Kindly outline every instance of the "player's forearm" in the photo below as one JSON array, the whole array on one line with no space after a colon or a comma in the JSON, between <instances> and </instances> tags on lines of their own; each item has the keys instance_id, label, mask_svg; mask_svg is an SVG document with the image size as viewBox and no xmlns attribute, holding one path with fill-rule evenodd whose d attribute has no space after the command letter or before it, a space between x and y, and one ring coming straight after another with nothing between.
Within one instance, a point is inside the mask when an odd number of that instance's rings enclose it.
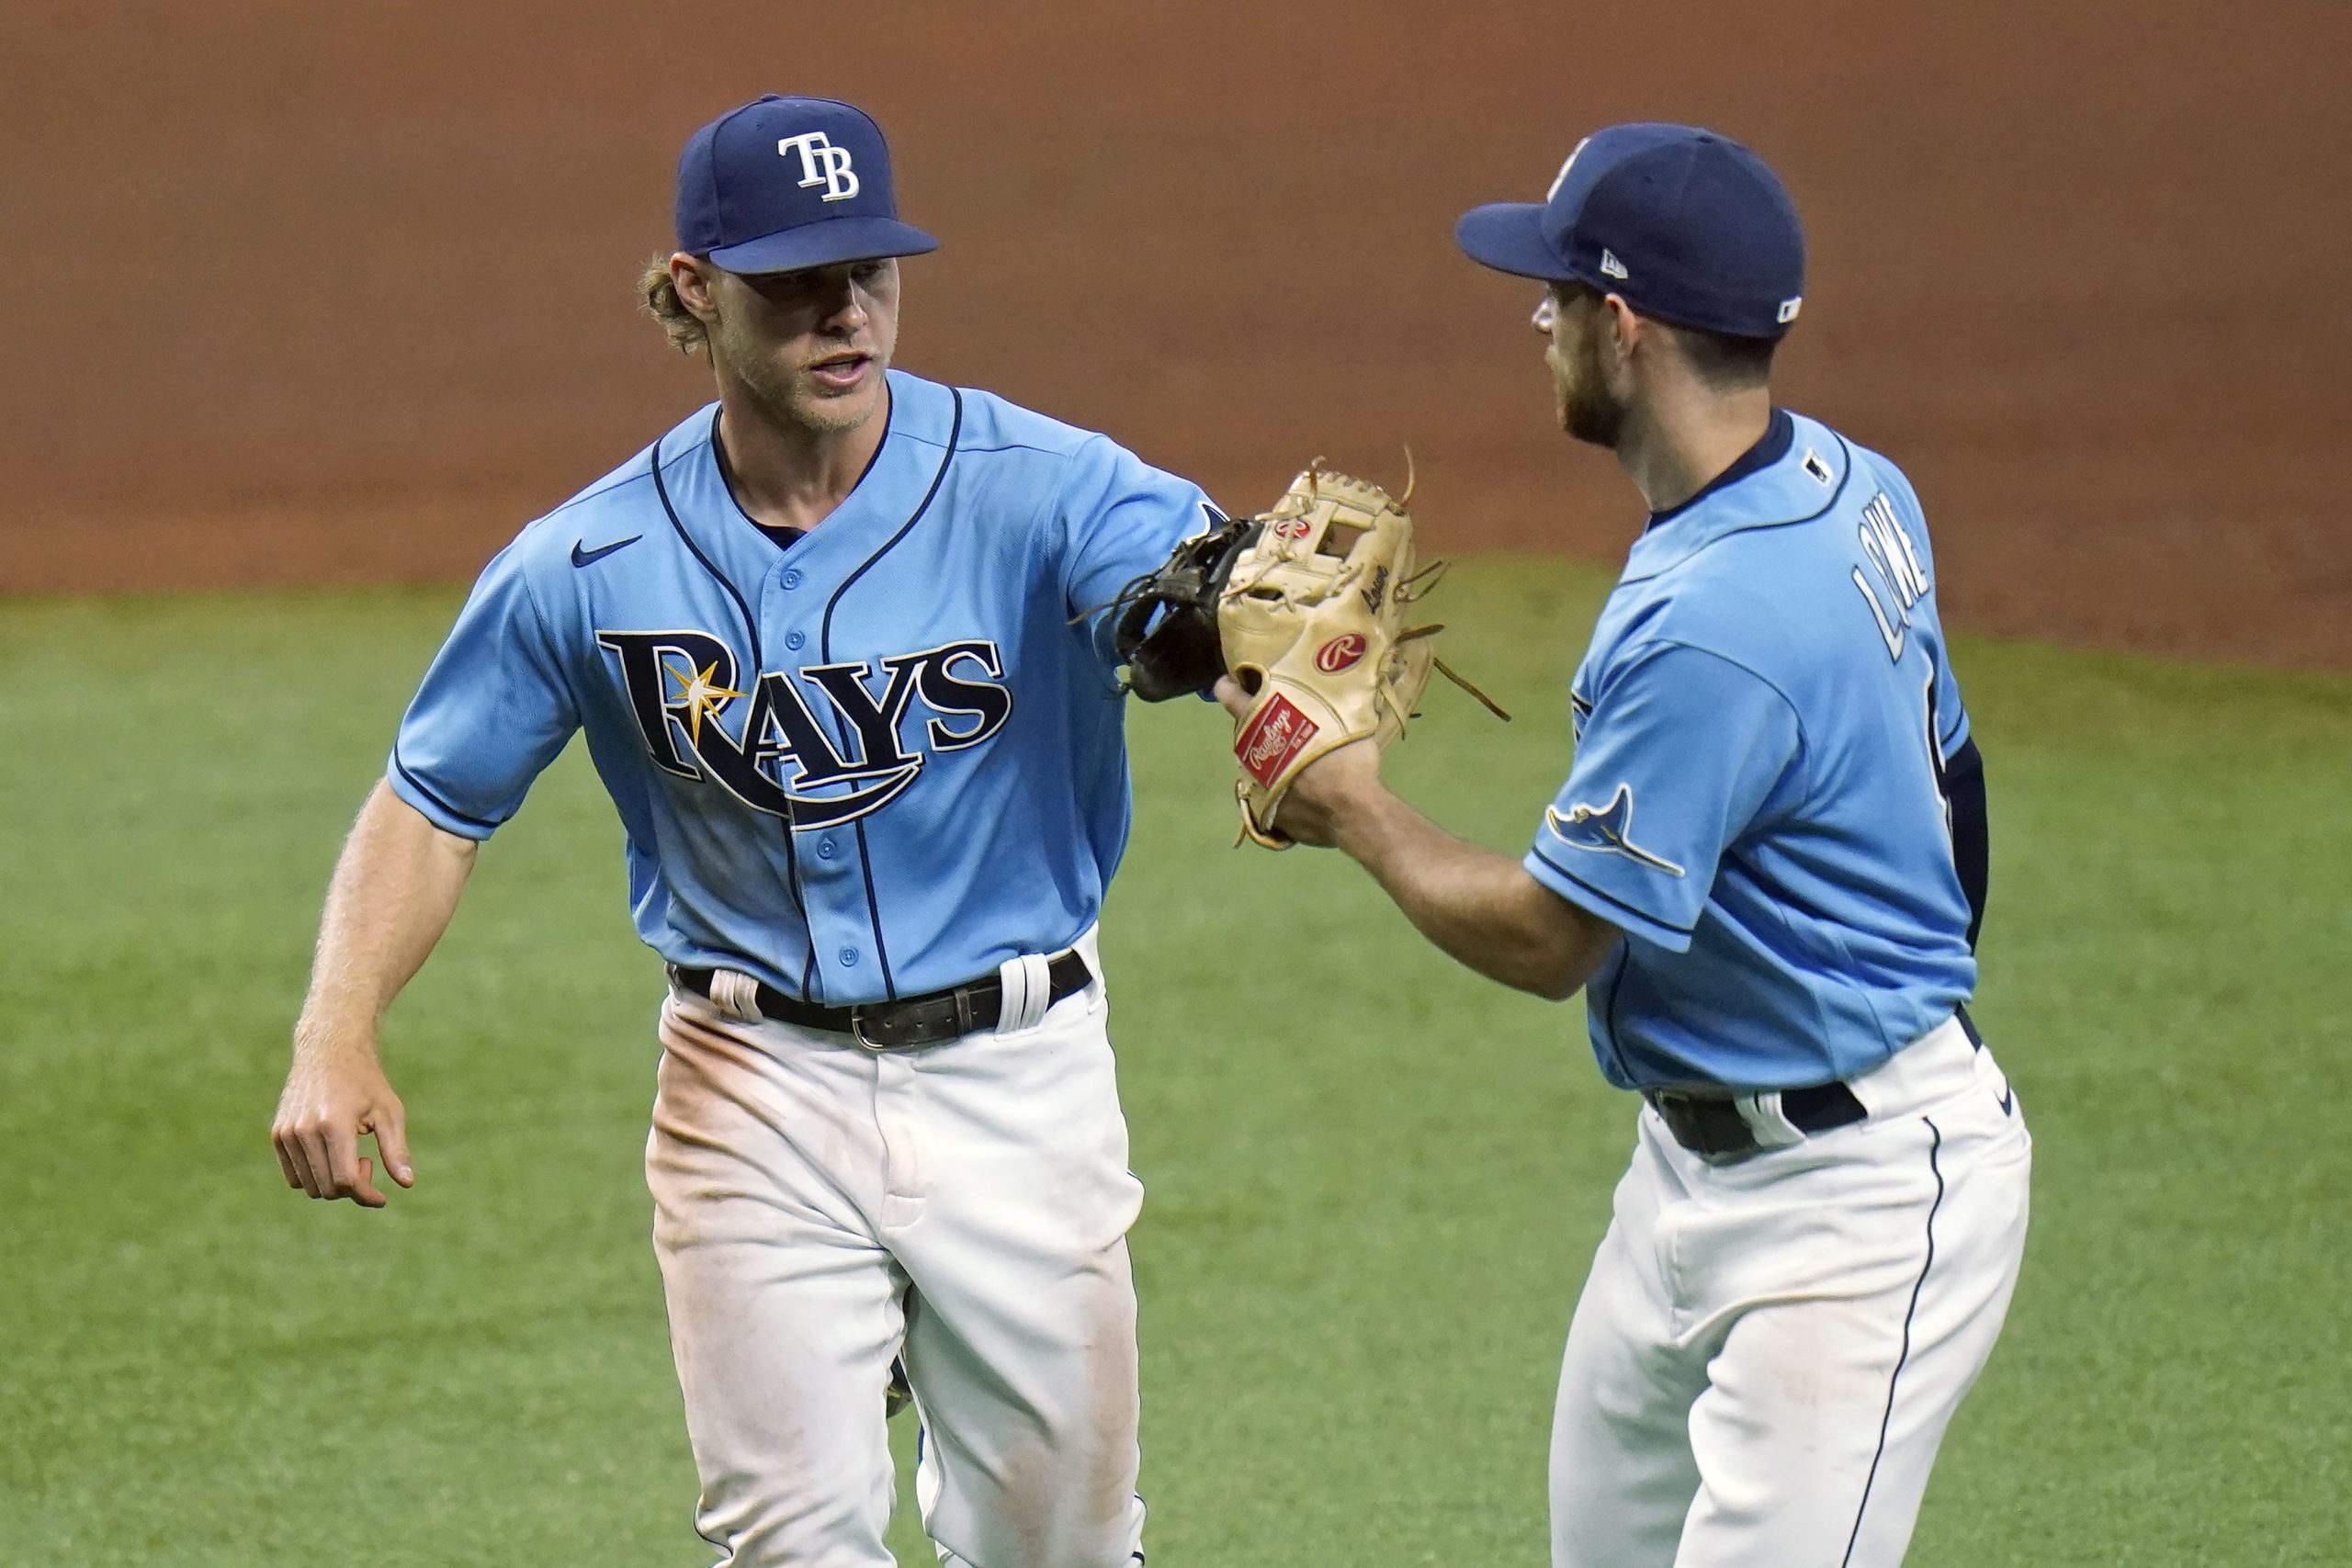
<instances>
[{"instance_id":1,"label":"player's forearm","mask_svg":"<svg viewBox=\"0 0 2352 1568\"><path fill-rule=\"evenodd\" d=\"M1455 960L1499 983L1558 1001L1573 996L1597 968L1619 933L1543 888L1516 861L1448 835L1396 795L1375 788L1354 796L1334 818L1336 845L1364 866L1421 933Z\"/></svg>"},{"instance_id":2,"label":"player's forearm","mask_svg":"<svg viewBox=\"0 0 2352 1568\"><path fill-rule=\"evenodd\" d=\"M335 868L322 917L311 984L297 1033L297 1053L327 1045L372 1049L377 1024L392 998L416 972L447 928L475 859L476 844L439 829L380 783L365 804Z\"/></svg>"}]
</instances>

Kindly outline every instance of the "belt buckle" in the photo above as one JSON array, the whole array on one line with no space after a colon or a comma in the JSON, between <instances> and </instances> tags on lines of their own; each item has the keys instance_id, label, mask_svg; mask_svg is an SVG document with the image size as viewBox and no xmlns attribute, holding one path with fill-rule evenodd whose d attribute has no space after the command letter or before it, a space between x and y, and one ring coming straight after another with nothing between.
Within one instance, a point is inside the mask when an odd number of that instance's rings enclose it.
<instances>
[{"instance_id":1,"label":"belt buckle","mask_svg":"<svg viewBox=\"0 0 2352 1568\"><path fill-rule=\"evenodd\" d=\"M850 1007L850 1035L863 1050L875 1055L902 1053L923 1049L930 1042L921 1037L919 1029L911 1029L908 1037L889 1040L877 1038L868 1032L869 1020L876 1020L898 1004L854 1004Z\"/></svg>"},{"instance_id":2,"label":"belt buckle","mask_svg":"<svg viewBox=\"0 0 2352 1568\"><path fill-rule=\"evenodd\" d=\"M854 1042L862 1048L871 1054L883 1054L894 1049L888 1044L872 1038L865 1032L866 1008L863 1005L853 1005L850 1010L850 1033Z\"/></svg>"}]
</instances>

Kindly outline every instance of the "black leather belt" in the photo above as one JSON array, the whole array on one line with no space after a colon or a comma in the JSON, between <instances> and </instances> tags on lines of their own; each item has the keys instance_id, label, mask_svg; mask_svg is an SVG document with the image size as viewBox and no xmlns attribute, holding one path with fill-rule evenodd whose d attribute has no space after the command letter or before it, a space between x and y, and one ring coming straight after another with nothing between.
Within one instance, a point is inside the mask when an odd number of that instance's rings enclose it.
<instances>
[{"instance_id":1,"label":"black leather belt","mask_svg":"<svg viewBox=\"0 0 2352 1568\"><path fill-rule=\"evenodd\" d=\"M763 1020L848 1035L869 1052L916 1050L997 1026L1002 1015L1003 989L1000 979L992 976L940 991L893 1001L842 1006L808 1002L761 982L757 988L757 1004ZM1093 977L1085 959L1073 949L1054 957L1048 964L1048 1007L1084 988ZM670 973L679 986L705 998L710 998L714 970L671 965Z\"/></svg>"},{"instance_id":2,"label":"black leather belt","mask_svg":"<svg viewBox=\"0 0 2352 1568\"><path fill-rule=\"evenodd\" d=\"M1721 1158L1756 1152L1761 1146L1730 1095L1651 1089L1644 1094L1681 1145L1705 1157ZM1844 1081L1781 1091L1780 1103L1782 1115L1800 1131L1812 1134L1865 1120L1867 1111Z\"/></svg>"},{"instance_id":3,"label":"black leather belt","mask_svg":"<svg viewBox=\"0 0 2352 1568\"><path fill-rule=\"evenodd\" d=\"M1761 1147L1729 1092L1645 1090L1643 1097L1657 1110L1679 1145L1705 1157L1720 1158L1753 1153ZM1808 1135L1866 1120L1868 1111L1846 1083L1841 1081L1780 1091L1781 1112L1792 1125ZM1982 1050L1985 1043L1964 1005L1955 1009L1955 1019L1973 1049Z\"/></svg>"}]
</instances>

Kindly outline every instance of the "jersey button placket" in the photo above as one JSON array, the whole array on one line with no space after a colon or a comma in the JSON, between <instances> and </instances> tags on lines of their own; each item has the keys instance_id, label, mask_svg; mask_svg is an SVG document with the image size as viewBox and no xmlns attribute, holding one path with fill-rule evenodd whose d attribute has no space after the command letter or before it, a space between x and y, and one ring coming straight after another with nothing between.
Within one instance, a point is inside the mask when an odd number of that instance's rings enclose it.
<instances>
[{"instance_id":1,"label":"jersey button placket","mask_svg":"<svg viewBox=\"0 0 2352 1568\"><path fill-rule=\"evenodd\" d=\"M850 863L833 834L795 830L787 851L798 864L798 882L812 953L835 975L857 972L863 954L839 942L842 936L861 926L862 900L854 911L838 908L847 891L841 875ZM808 619L822 610L821 595L794 593L809 581L800 567L780 563L768 580L761 619L770 651L768 676L791 683L796 694L806 696L808 690L798 672L816 635ZM815 993L822 997L835 988L818 978ZM795 764L789 757L781 763L788 781Z\"/></svg>"}]
</instances>

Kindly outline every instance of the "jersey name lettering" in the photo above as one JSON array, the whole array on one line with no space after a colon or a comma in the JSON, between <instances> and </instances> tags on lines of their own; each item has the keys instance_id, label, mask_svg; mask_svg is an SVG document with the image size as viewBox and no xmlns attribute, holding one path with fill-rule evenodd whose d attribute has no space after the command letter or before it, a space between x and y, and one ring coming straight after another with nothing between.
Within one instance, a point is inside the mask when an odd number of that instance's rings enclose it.
<instances>
[{"instance_id":1,"label":"jersey name lettering","mask_svg":"<svg viewBox=\"0 0 2352 1568\"><path fill-rule=\"evenodd\" d=\"M1928 592L1929 582L1906 531L1903 528L1888 496L1881 491L1863 511L1858 528L1862 551L1884 590L1883 599L1859 565L1851 570L1851 579L1866 601L1892 660L1900 660L1907 637L1912 608Z\"/></svg>"},{"instance_id":2,"label":"jersey name lettering","mask_svg":"<svg viewBox=\"0 0 2352 1568\"><path fill-rule=\"evenodd\" d=\"M737 689L737 657L721 639L700 631L599 632L597 642L616 653L624 686L650 757L657 766L678 778L714 781L751 808L787 818L796 829L829 828L868 815L897 796L919 775L932 753L976 747L1001 730L1012 710L1000 651L993 640L964 640L878 661L828 664L760 674L748 690ZM931 712L921 746L908 750L901 725L918 697ZM811 689L836 721L830 730L803 694ZM725 719L741 704L741 717L732 732Z\"/></svg>"}]
</instances>

